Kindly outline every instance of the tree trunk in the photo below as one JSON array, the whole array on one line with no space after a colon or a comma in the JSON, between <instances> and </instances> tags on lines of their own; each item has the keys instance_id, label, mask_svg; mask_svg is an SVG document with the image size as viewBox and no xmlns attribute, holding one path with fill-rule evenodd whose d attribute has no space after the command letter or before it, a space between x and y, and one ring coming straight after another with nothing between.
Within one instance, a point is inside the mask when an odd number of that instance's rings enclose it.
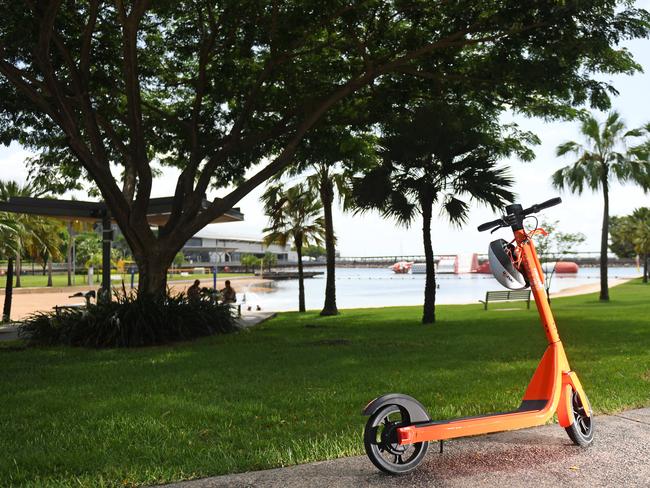
<instances>
[{"instance_id":1,"label":"tree trunk","mask_svg":"<svg viewBox=\"0 0 650 488\"><path fill-rule=\"evenodd\" d=\"M295 243L298 260L298 269L299 291L299 312L305 312L306 310L305 302L304 279L303 261L302 254L302 237L296 239Z\"/></svg>"},{"instance_id":2,"label":"tree trunk","mask_svg":"<svg viewBox=\"0 0 650 488\"><path fill-rule=\"evenodd\" d=\"M334 194L333 183L327 178L322 178L320 184L320 195L324 210L325 230L326 263L327 273L326 277L325 298L324 306L320 314L322 316L329 316L338 314L336 299L335 268L336 264L335 249L335 236L334 231L332 209Z\"/></svg>"},{"instance_id":3,"label":"tree trunk","mask_svg":"<svg viewBox=\"0 0 650 488\"><path fill-rule=\"evenodd\" d=\"M607 176L606 173L602 180L604 204L601 238L600 274L600 301L609 301L608 280L608 247L609 225L609 201Z\"/></svg>"},{"instance_id":4,"label":"tree trunk","mask_svg":"<svg viewBox=\"0 0 650 488\"><path fill-rule=\"evenodd\" d=\"M22 263L20 249L19 250L16 254L15 262L16 264L15 269L16 267L16 273L15 288L20 288L21 286L21 281Z\"/></svg>"},{"instance_id":5,"label":"tree trunk","mask_svg":"<svg viewBox=\"0 0 650 488\"><path fill-rule=\"evenodd\" d=\"M423 242L425 255L426 271L423 312L422 323L426 324L435 323L435 318L436 281L434 255L432 245L431 236L432 200L428 199L421 200L423 223Z\"/></svg>"},{"instance_id":6,"label":"tree trunk","mask_svg":"<svg viewBox=\"0 0 650 488\"><path fill-rule=\"evenodd\" d=\"M12 302L13 287L14 269L14 259L11 257L9 257L7 267L5 294L4 304L3 305L2 322L6 323L10 321L11 308Z\"/></svg>"},{"instance_id":7,"label":"tree trunk","mask_svg":"<svg viewBox=\"0 0 650 488\"><path fill-rule=\"evenodd\" d=\"M52 266L53 268L52 258L50 257L47 262L47 268L48 276L47 283L47 287L51 287L53 286L52 277Z\"/></svg>"},{"instance_id":8,"label":"tree trunk","mask_svg":"<svg viewBox=\"0 0 650 488\"><path fill-rule=\"evenodd\" d=\"M67 286L72 286L72 243L73 239L72 232L72 226L71 222L68 222L67 233L68 231L68 240L66 252L67 272Z\"/></svg>"},{"instance_id":9,"label":"tree trunk","mask_svg":"<svg viewBox=\"0 0 650 488\"><path fill-rule=\"evenodd\" d=\"M162 259L158 256L153 256L149 255L145 257L143 256L135 257L138 268L139 275L138 284L138 290L139 294L162 297L166 295L167 291L167 271L171 264L171 259L167 261Z\"/></svg>"},{"instance_id":10,"label":"tree trunk","mask_svg":"<svg viewBox=\"0 0 650 488\"><path fill-rule=\"evenodd\" d=\"M643 283L648 283L648 265L647 267L648 261L648 257L647 253L643 253L642 255L643 261Z\"/></svg>"}]
</instances>

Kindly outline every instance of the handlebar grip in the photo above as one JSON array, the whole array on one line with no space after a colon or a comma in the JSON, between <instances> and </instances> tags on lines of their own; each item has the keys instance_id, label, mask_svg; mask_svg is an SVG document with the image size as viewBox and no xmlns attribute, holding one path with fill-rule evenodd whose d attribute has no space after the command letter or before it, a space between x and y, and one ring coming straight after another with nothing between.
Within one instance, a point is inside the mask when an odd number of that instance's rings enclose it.
<instances>
[{"instance_id":1,"label":"handlebar grip","mask_svg":"<svg viewBox=\"0 0 650 488\"><path fill-rule=\"evenodd\" d=\"M536 211L539 211L559 204L563 201L560 197L556 197L536 205L537 209Z\"/></svg>"},{"instance_id":2,"label":"handlebar grip","mask_svg":"<svg viewBox=\"0 0 650 488\"><path fill-rule=\"evenodd\" d=\"M491 229L497 225L503 224L503 220L500 218L493 221L487 222L482 224L478 226L478 231L481 232Z\"/></svg>"}]
</instances>

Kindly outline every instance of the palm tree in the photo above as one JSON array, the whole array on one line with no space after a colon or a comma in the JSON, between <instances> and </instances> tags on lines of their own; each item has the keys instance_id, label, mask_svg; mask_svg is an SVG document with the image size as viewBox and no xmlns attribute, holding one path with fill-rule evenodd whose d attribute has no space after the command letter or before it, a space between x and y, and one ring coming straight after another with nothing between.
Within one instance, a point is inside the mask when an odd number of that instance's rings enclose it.
<instances>
[{"instance_id":1,"label":"palm tree","mask_svg":"<svg viewBox=\"0 0 650 488\"><path fill-rule=\"evenodd\" d=\"M461 106L432 105L407 111L383 127L383 135L380 142L383 161L357 181L354 188L356 203L360 212L371 209L379 210L383 216L394 218L400 223L409 226L417 217L421 218L426 270L422 324L435 323L436 278L431 229L431 223L434 205L440 206L441 213L447 217L452 225L460 226L467 221L470 202L485 204L496 210L514 198L509 189L513 183L506 169L496 167L496 160L515 151L525 160L534 157L522 142L536 143L536 138L530 134L517 132L513 137L502 137L496 120L486 120L484 113Z\"/></svg>"},{"instance_id":2,"label":"palm tree","mask_svg":"<svg viewBox=\"0 0 650 488\"><path fill-rule=\"evenodd\" d=\"M318 200L314 200L304 184L298 184L288 188L278 183L274 183L268 186L262 198L266 213L269 218L269 225L264 229L265 235L264 240L265 244L277 243L283 246L292 241L297 253L298 261L299 291L299 312L305 312L304 273L302 256L303 246L310 244L320 244L323 240L325 229L322 204Z\"/></svg>"},{"instance_id":3,"label":"palm tree","mask_svg":"<svg viewBox=\"0 0 650 488\"><path fill-rule=\"evenodd\" d=\"M574 193L581 194L586 187L594 191L602 190L604 204L603 210L600 257L600 300L609 301L608 278L608 264L609 206L609 188L611 180L617 180L622 183L631 182L638 184L646 191L650 188L650 163L647 158L639 157L643 153L628 150L626 144L629 139L643 135L644 129L627 130L624 123L617 111L611 111L601 125L593 114L584 115L581 125L581 132L585 140L584 145L574 141L563 142L557 149L557 156L574 154L579 158L574 162L556 171L552 177L553 185L559 189L567 188Z\"/></svg>"},{"instance_id":4,"label":"palm tree","mask_svg":"<svg viewBox=\"0 0 650 488\"><path fill-rule=\"evenodd\" d=\"M47 271L48 278L47 283L48 288L52 286L52 266L53 260L57 260L63 258L62 248L65 241L64 238L65 228L61 221L52 218L36 217L32 216L24 222L27 232L24 239L23 246L29 255L34 259L40 260Z\"/></svg>"},{"instance_id":5,"label":"palm tree","mask_svg":"<svg viewBox=\"0 0 650 488\"><path fill-rule=\"evenodd\" d=\"M9 214L4 213L0 213L0 256L6 257L7 261L7 266L5 290L5 297L3 305L2 323L6 323L10 321L10 316L12 300L13 277L14 267L14 257L18 251L19 245L18 246L21 229L20 223Z\"/></svg>"},{"instance_id":6,"label":"palm tree","mask_svg":"<svg viewBox=\"0 0 650 488\"><path fill-rule=\"evenodd\" d=\"M350 200L353 178L360 171L368 168L374 163L376 155L375 148L376 136L370 134L352 131L347 127L333 125L316 130L302 142L294 157L295 162L286 169L276 180L280 181L284 175L292 178L302 176L306 186L306 190L312 193L313 198L320 199L323 206L325 229L326 270L326 281L324 305L320 313L321 316L337 315L335 271L336 273L336 238L333 217L333 206L337 196L343 210L350 210Z\"/></svg>"},{"instance_id":7,"label":"palm tree","mask_svg":"<svg viewBox=\"0 0 650 488\"><path fill-rule=\"evenodd\" d=\"M4 213L3 218L12 230L9 235L3 236L0 251L8 258L8 265L5 290L5 299L3 307L3 321L8 322L10 318L14 283L14 258L16 263L17 273L16 280L19 284L21 255L25 251L33 255L38 253L42 256L48 256L44 262L49 267L48 286L52 286L51 273L51 259L60 256L60 246L62 242L60 233L61 225L57 220L28 214ZM13 181L0 181L0 201L6 201L13 196L42 196L46 192L39 190L36 186L29 183L23 186Z\"/></svg>"},{"instance_id":8,"label":"palm tree","mask_svg":"<svg viewBox=\"0 0 650 488\"><path fill-rule=\"evenodd\" d=\"M50 242L53 238L55 244L59 244L59 240L55 233L53 226L53 219L48 219L38 216L26 214L13 214L11 218L20 222L23 229L17 243L15 261L15 276L16 280L15 287L17 288L21 286L22 263L22 254L25 249L29 248L33 249L42 246L45 242L47 246L51 246ZM38 185L32 182L21 185L14 181L0 181L0 201L7 201L13 197L43 197L47 192Z\"/></svg>"}]
</instances>

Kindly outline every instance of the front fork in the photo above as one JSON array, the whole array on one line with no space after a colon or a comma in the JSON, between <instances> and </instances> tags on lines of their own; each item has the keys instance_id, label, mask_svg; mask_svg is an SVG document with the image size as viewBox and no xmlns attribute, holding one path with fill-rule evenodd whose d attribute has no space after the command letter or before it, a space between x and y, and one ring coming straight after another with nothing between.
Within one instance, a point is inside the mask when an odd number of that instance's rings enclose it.
<instances>
[{"instance_id":1,"label":"front fork","mask_svg":"<svg viewBox=\"0 0 650 488\"><path fill-rule=\"evenodd\" d=\"M558 419L560 425L565 428L571 426L575 421L572 406L572 392L576 391L579 397L585 411L588 417L592 416L591 408L581 384L576 373L572 371L564 371L562 374L562 389L560 401L557 411Z\"/></svg>"}]
</instances>

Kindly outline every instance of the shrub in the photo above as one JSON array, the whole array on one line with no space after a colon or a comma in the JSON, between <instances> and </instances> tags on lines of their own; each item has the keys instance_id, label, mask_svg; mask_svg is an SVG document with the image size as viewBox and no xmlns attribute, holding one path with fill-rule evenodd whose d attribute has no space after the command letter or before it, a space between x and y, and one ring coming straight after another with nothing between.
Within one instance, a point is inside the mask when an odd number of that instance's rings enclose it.
<instances>
[{"instance_id":1,"label":"shrub","mask_svg":"<svg viewBox=\"0 0 650 488\"><path fill-rule=\"evenodd\" d=\"M148 295L122 292L116 294L114 302L93 304L86 309L63 309L58 312L36 313L26 319L20 327L19 333L31 345L67 345L99 348L148 346L192 339L197 337L234 332L239 329L232 315L231 308L227 305L215 303L208 294L202 294L199 300L191 300L184 294L156 298Z\"/></svg>"}]
</instances>

